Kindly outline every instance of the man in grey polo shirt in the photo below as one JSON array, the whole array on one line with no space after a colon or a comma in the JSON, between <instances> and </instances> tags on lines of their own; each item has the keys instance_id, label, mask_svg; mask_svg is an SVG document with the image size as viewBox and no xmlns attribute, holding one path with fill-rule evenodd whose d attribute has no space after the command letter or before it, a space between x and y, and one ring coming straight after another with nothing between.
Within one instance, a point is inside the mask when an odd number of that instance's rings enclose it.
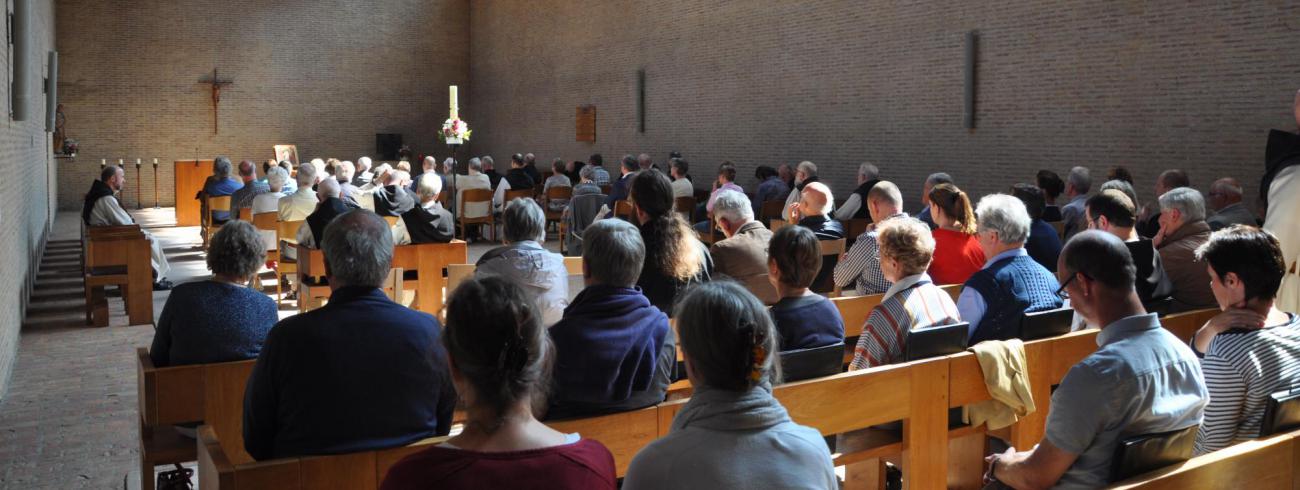
<instances>
[{"instance_id":1,"label":"man in grey polo shirt","mask_svg":"<svg viewBox=\"0 0 1300 490\"><path fill-rule=\"evenodd\" d=\"M1044 439L1035 447L1018 453L1013 447L1005 453L990 456L987 478L995 478L1014 488L1097 488L1107 485L1115 449L1120 441L1131 436L1177 430L1200 424L1209 397L1198 360L1189 347L1161 327L1155 314L1146 314L1134 288L1135 265L1123 242L1112 235L1093 230L1079 233L1065 245L1058 262L1058 278L1077 313L1094 325L1105 325L1097 336L1098 350L1070 369L1053 395Z\"/></svg>"}]
</instances>

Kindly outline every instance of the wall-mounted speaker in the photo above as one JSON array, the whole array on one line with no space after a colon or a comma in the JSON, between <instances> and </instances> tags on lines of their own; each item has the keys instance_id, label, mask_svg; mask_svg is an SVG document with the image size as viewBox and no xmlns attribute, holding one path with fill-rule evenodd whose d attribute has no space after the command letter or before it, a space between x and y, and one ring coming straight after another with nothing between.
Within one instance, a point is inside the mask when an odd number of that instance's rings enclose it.
<instances>
[{"instance_id":1,"label":"wall-mounted speaker","mask_svg":"<svg viewBox=\"0 0 1300 490\"><path fill-rule=\"evenodd\" d=\"M376 133L376 152L381 160L396 160L399 151L403 143L403 138L401 134L391 133Z\"/></svg>"}]
</instances>

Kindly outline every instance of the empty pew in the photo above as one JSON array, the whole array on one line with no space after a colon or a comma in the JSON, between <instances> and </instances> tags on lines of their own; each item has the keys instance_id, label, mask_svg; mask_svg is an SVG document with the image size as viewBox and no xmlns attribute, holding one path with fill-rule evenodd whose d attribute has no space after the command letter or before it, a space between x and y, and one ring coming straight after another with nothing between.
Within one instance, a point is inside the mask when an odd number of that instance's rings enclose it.
<instances>
[{"instance_id":1,"label":"empty pew","mask_svg":"<svg viewBox=\"0 0 1300 490\"><path fill-rule=\"evenodd\" d=\"M152 324L153 320L151 245L138 225L114 226L83 226L82 232L83 250L83 273L87 324L98 326L108 326L109 320L107 301L104 295L104 286L117 285L121 291L130 325Z\"/></svg>"}]
</instances>

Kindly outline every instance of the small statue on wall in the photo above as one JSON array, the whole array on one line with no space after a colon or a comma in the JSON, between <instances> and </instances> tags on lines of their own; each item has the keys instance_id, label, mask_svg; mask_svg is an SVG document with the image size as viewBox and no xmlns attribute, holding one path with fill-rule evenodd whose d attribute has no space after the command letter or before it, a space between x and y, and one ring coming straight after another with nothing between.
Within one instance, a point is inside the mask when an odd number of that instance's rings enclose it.
<instances>
[{"instance_id":1,"label":"small statue on wall","mask_svg":"<svg viewBox=\"0 0 1300 490\"><path fill-rule=\"evenodd\" d=\"M67 151L65 144L68 140L66 136L65 128L66 122L66 117L63 104L56 105L55 124L55 129L53 135L53 152L60 154L66 154L75 153L75 149L71 152ZM72 142L75 146L75 141Z\"/></svg>"}]
</instances>

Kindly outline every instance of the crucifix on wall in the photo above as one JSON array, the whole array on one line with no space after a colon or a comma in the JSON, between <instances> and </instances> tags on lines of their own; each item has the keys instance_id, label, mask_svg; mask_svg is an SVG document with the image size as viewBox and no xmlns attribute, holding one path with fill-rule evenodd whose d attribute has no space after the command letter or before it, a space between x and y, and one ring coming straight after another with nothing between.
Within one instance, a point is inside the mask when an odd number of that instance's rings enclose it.
<instances>
[{"instance_id":1,"label":"crucifix on wall","mask_svg":"<svg viewBox=\"0 0 1300 490\"><path fill-rule=\"evenodd\" d=\"M214 134L219 134L218 115L218 111L221 91L224 86L233 84L233 80L220 78L215 67L210 75L206 75L198 81L211 87L212 94L213 112Z\"/></svg>"}]
</instances>

